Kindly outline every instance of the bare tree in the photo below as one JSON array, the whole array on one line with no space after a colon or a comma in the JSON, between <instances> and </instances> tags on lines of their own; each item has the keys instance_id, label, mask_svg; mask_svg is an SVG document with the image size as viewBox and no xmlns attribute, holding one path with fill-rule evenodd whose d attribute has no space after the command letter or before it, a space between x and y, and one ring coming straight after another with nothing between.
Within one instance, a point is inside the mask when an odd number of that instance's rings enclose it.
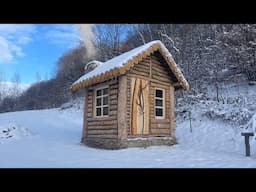
<instances>
[{"instance_id":1,"label":"bare tree","mask_svg":"<svg viewBox=\"0 0 256 192\"><path fill-rule=\"evenodd\" d=\"M0 71L0 102L3 100L4 96L5 89L5 85L4 80L5 82L5 76L3 71Z\"/></svg>"},{"instance_id":2,"label":"bare tree","mask_svg":"<svg viewBox=\"0 0 256 192\"><path fill-rule=\"evenodd\" d=\"M42 80L41 74L37 71L36 74L36 81L39 82Z\"/></svg>"},{"instance_id":3,"label":"bare tree","mask_svg":"<svg viewBox=\"0 0 256 192\"><path fill-rule=\"evenodd\" d=\"M98 24L95 29L96 37L96 44L100 58L97 58L103 61L105 61L114 57L122 53L122 43L124 36L125 31L131 26L127 24L126 25L122 24Z\"/></svg>"},{"instance_id":4,"label":"bare tree","mask_svg":"<svg viewBox=\"0 0 256 192\"><path fill-rule=\"evenodd\" d=\"M133 26L135 31L137 32L140 37L141 40L143 44L146 44L146 42L143 34L141 30L141 29L138 24L134 24Z\"/></svg>"},{"instance_id":5,"label":"bare tree","mask_svg":"<svg viewBox=\"0 0 256 192\"><path fill-rule=\"evenodd\" d=\"M20 84L21 80L20 75L18 71L16 71L13 76L11 80L13 83L12 91L12 95L13 97L17 97L20 93Z\"/></svg>"}]
</instances>

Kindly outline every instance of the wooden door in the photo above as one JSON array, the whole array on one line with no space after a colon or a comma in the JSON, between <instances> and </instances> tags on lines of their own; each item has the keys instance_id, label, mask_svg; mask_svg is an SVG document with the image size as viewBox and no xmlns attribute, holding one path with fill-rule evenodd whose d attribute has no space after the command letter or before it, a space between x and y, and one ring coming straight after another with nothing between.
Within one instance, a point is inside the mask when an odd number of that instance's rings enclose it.
<instances>
[{"instance_id":1,"label":"wooden door","mask_svg":"<svg viewBox=\"0 0 256 192\"><path fill-rule=\"evenodd\" d=\"M132 107L131 122L131 128L132 126L131 133L133 135L144 135L149 134L149 82L146 80L138 78L132 78L131 81L131 102Z\"/></svg>"}]
</instances>

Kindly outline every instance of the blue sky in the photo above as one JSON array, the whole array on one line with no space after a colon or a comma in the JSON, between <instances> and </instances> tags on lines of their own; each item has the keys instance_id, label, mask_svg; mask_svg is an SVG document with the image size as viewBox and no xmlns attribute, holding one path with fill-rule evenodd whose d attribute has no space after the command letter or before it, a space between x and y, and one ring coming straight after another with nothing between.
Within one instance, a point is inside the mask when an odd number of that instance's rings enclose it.
<instances>
[{"instance_id":1,"label":"blue sky","mask_svg":"<svg viewBox=\"0 0 256 192\"><path fill-rule=\"evenodd\" d=\"M49 79L53 76L58 58L65 52L79 44L79 34L75 25L69 24L0 24L0 74L4 74L4 78L1 78L5 81L11 81L15 72L20 73L21 83L32 83L36 81L36 74L39 73L42 79Z\"/></svg>"}]
</instances>

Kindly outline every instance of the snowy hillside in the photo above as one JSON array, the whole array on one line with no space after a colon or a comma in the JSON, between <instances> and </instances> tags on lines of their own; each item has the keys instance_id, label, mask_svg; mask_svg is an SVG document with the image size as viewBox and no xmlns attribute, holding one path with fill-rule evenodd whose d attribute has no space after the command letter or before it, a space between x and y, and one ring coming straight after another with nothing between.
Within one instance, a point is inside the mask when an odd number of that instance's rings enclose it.
<instances>
[{"instance_id":1,"label":"snowy hillside","mask_svg":"<svg viewBox=\"0 0 256 192\"><path fill-rule=\"evenodd\" d=\"M131 148L119 150L106 150L90 148L80 143L82 127L83 99L78 102L74 101L71 103L64 104L61 108L45 110L35 110L18 112L4 113L0 114L0 167L91 167L96 168L115 167L119 168L126 167L146 167L197 168L252 167L256 167L256 152L255 143L251 139L252 149L252 153L251 157L245 157L244 152L244 141L240 133L241 129L236 125L236 119L232 124L221 117L212 118L206 115L210 108L217 104L213 101L204 101L189 105L192 110L191 119L192 131L190 128L190 121L186 112L180 112L177 117L176 128L178 144L173 146L154 146L146 148ZM232 111L227 109L225 115Z\"/></svg>"},{"instance_id":2,"label":"snowy hillside","mask_svg":"<svg viewBox=\"0 0 256 192\"><path fill-rule=\"evenodd\" d=\"M16 93L20 94L24 91L30 87L30 84L18 84L11 82L0 82L0 90L1 98L6 98L4 97L15 95ZM16 89L17 87L17 91L13 89Z\"/></svg>"}]
</instances>

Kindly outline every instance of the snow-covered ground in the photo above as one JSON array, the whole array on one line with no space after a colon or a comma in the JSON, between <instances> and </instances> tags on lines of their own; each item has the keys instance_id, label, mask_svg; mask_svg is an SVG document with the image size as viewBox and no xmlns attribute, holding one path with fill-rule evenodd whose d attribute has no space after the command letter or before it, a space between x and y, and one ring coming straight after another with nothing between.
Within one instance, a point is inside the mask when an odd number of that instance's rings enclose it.
<instances>
[{"instance_id":1,"label":"snow-covered ground","mask_svg":"<svg viewBox=\"0 0 256 192\"><path fill-rule=\"evenodd\" d=\"M219 120L220 119L212 120L206 116L202 115L204 110L194 111L191 116L192 133L190 129L190 123L188 119L181 116L177 118L177 126L176 131L179 144L172 146L154 146L146 148L131 148L119 150L106 150L90 148L80 143L82 127L82 103L72 106L68 104L63 106L63 109L35 110L19 112L4 113L0 114L0 167L5 168L30 168L38 167L43 168L47 167L51 168L55 167L60 168L64 167L77 168L134 168L157 168L161 167L166 168L211 168L256 167L256 148L252 149L252 157L245 157L244 152L244 141L240 133L240 129Z\"/></svg>"}]
</instances>

